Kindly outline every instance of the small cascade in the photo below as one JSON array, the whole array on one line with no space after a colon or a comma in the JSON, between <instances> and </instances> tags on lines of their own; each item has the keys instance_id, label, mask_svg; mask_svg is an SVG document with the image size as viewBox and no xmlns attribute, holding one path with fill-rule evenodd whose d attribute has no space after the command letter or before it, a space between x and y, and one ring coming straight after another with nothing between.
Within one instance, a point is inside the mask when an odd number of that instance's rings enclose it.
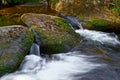
<instances>
[{"instance_id":1,"label":"small cascade","mask_svg":"<svg viewBox=\"0 0 120 80\"><path fill-rule=\"evenodd\" d=\"M34 43L33 42L31 49L30 50L30 54L34 54L35 55L40 56L40 48L38 44Z\"/></svg>"},{"instance_id":2,"label":"small cascade","mask_svg":"<svg viewBox=\"0 0 120 80\"><path fill-rule=\"evenodd\" d=\"M83 30L83 28L81 24L75 17L70 16L66 16L64 17L71 26L73 30L78 30L79 29Z\"/></svg>"},{"instance_id":3,"label":"small cascade","mask_svg":"<svg viewBox=\"0 0 120 80\"><path fill-rule=\"evenodd\" d=\"M98 44L96 43L100 44L99 43L103 45L115 46L118 45L120 46L120 42L117 36L118 35L116 35L113 33L107 33L99 31L96 31L84 29L83 28L81 24L77 19L77 18L70 16L65 16L60 13L58 14L63 18L70 24L72 28L76 33L80 34L80 35L83 39L88 41L92 43L93 45L93 43Z\"/></svg>"},{"instance_id":4,"label":"small cascade","mask_svg":"<svg viewBox=\"0 0 120 80\"><path fill-rule=\"evenodd\" d=\"M80 53L82 52L78 51L75 51L66 53L62 53L56 54L51 55L51 60L49 57L46 57L42 58L40 54L40 53L39 45L37 43L39 42L37 41L38 39L36 34L33 29L34 37L34 42L30 50L30 55L25 56L25 57L21 64L19 68L16 72L8 74L5 75L0 78L0 80L80 80L82 77L82 75L87 73L103 65L101 64L97 64L90 61L88 60L92 60L92 59L94 56L81 55ZM48 59L46 58L49 58L49 61L45 61ZM80 75L78 77L74 76L76 75Z\"/></svg>"},{"instance_id":5,"label":"small cascade","mask_svg":"<svg viewBox=\"0 0 120 80\"><path fill-rule=\"evenodd\" d=\"M83 28L81 24L76 17L70 16L65 16L60 13L59 12L59 16L65 19L69 24L73 30L78 30L79 29L83 30Z\"/></svg>"},{"instance_id":6,"label":"small cascade","mask_svg":"<svg viewBox=\"0 0 120 80\"><path fill-rule=\"evenodd\" d=\"M32 31L34 35L34 41L30 49L30 51L29 55L25 56L25 58L21 64L17 72L17 73L22 72L28 72L26 73L31 72L32 73L38 71L40 69L41 69L43 63L41 62L43 62L43 58L41 57L40 52L39 40L36 32L32 29Z\"/></svg>"},{"instance_id":7,"label":"small cascade","mask_svg":"<svg viewBox=\"0 0 120 80\"><path fill-rule=\"evenodd\" d=\"M32 46L30 50L30 54L34 54L35 55L40 56L40 49L39 45L40 45L39 39L35 31L32 29L32 31L34 34L34 44L33 42Z\"/></svg>"},{"instance_id":8,"label":"small cascade","mask_svg":"<svg viewBox=\"0 0 120 80\"><path fill-rule=\"evenodd\" d=\"M86 55L89 53L94 53L94 46L92 50L91 44L89 47L84 45L80 47L83 49L81 50L75 50L65 53L54 54L50 56L49 55L45 57L41 57L39 44L39 40L35 31L33 29L32 31L34 34L34 41L32 46L31 47L30 51L30 55L25 56L25 57L19 68L16 72L8 74L5 75L0 78L0 80L120 80L120 79L118 74L116 74L115 70L110 68L112 67L108 65L103 63L100 63L101 57L101 55L99 58L99 55ZM81 34L79 35L83 37L83 39L92 41L96 43L96 42L100 42L102 44L108 44L115 45L120 44L119 40L118 39L115 34L101 32L99 31L94 31L83 29L82 26L75 17L65 16L61 16L63 17L67 20L76 33ZM108 51L108 53L110 52L112 51Z\"/></svg>"},{"instance_id":9,"label":"small cascade","mask_svg":"<svg viewBox=\"0 0 120 80\"><path fill-rule=\"evenodd\" d=\"M114 33L109 33L98 31L86 30L88 29L81 30L79 29L74 31L79 34L80 34L81 38L82 36L84 40L90 41L95 43L95 44L99 43L104 45L108 45L111 46L109 45L114 46L120 45L120 42L117 36L118 35L112 34Z\"/></svg>"},{"instance_id":10,"label":"small cascade","mask_svg":"<svg viewBox=\"0 0 120 80\"><path fill-rule=\"evenodd\" d=\"M72 52L56 54L52 55L52 59L45 63L44 64L45 60L45 59L38 57L40 56L32 55L27 55L23 61L20 67L20 69L13 73L4 75L4 76L0 78L0 80L79 80L83 77L81 76L101 66L103 65L101 64L97 64L89 61L90 59L91 61L94 56L88 56L79 54L82 53L78 51L74 51ZM78 77L74 75L79 75ZM77 79L78 78L80 79Z\"/></svg>"}]
</instances>

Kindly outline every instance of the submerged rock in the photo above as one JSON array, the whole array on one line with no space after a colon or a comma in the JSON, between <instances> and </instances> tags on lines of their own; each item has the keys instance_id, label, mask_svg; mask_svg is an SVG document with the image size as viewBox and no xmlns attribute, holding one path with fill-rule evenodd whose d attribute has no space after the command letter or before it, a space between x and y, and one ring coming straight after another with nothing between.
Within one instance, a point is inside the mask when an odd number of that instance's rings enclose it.
<instances>
[{"instance_id":1,"label":"submerged rock","mask_svg":"<svg viewBox=\"0 0 120 80\"><path fill-rule=\"evenodd\" d=\"M66 22L62 19L61 18L49 15L41 14L36 14L26 13L28 14L24 14L21 18L22 20L26 25L31 27L35 29L35 30L38 34L41 41L41 52L43 53L52 54L50 53L54 54L53 53L65 52L69 50L75 46L79 41L79 35L76 34L71 28L68 24L67 22Z\"/></svg>"},{"instance_id":2,"label":"submerged rock","mask_svg":"<svg viewBox=\"0 0 120 80\"><path fill-rule=\"evenodd\" d=\"M5 73L14 71L17 67L18 68L19 65L22 60L29 49L31 45L33 40L33 36L31 32L25 27L20 25L11 25L13 26L8 26L0 27L0 75L1 75Z\"/></svg>"}]
</instances>

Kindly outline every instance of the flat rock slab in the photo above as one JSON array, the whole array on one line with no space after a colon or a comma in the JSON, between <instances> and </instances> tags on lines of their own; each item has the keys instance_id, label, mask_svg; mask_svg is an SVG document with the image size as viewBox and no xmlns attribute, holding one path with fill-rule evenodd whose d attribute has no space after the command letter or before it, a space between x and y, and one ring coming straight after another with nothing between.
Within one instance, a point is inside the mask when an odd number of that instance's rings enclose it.
<instances>
[{"instance_id":1,"label":"flat rock slab","mask_svg":"<svg viewBox=\"0 0 120 80\"><path fill-rule=\"evenodd\" d=\"M64 22L60 25L57 24L54 20L58 19L61 20L61 18L54 16L42 14L38 14L26 13L28 14L23 14L21 18L22 21L27 25L35 29L35 30L38 34L41 41L41 52L44 53L51 54L56 53L69 51L71 49L79 42L79 36L73 31L69 25L64 27L68 28L67 29L66 31L65 28L61 27L61 25L66 24Z\"/></svg>"},{"instance_id":2,"label":"flat rock slab","mask_svg":"<svg viewBox=\"0 0 120 80\"><path fill-rule=\"evenodd\" d=\"M24 58L25 54L27 54L27 50L29 50L30 46L33 40L33 36L31 36L32 34L26 27L19 25L14 25L10 26L6 26L0 27L0 75L5 73L13 71L17 68L18 68L19 65L23 58ZM28 44L29 42L29 46Z\"/></svg>"}]
</instances>

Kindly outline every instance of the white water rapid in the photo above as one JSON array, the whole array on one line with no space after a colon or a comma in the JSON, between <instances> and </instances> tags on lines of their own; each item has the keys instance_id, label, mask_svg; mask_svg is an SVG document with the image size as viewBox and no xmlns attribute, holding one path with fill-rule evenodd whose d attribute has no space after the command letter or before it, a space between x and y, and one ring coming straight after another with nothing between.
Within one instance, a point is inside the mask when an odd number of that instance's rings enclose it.
<instances>
[{"instance_id":1,"label":"white water rapid","mask_svg":"<svg viewBox=\"0 0 120 80\"><path fill-rule=\"evenodd\" d=\"M85 50L84 52L75 50L67 53L63 53L55 54L51 55L51 58L47 57L44 57L44 58L39 55L39 45L35 44L37 43L32 43L34 44L32 45L30 55L28 55L24 58L23 62L22 62L20 67L16 72L7 74L1 77L0 80L119 80L118 75L113 70L105 64L99 63L99 59L97 62L96 57L96 56L87 55L86 53L87 51ZM79 35L83 37L83 40L90 40L94 42L99 42L102 44L120 45L120 42L116 36L110 33L106 33L98 31L92 31L84 29L85 30L81 30L81 25L79 22L79 29L76 28L76 24L73 28L74 29L76 33L81 34ZM93 53L92 50L86 47L87 50L91 50L87 52ZM75 21L74 19L71 21ZM69 19L69 18L70 17L66 18ZM89 47L91 48L91 46ZM84 50L84 47L83 48Z\"/></svg>"},{"instance_id":2,"label":"white water rapid","mask_svg":"<svg viewBox=\"0 0 120 80\"><path fill-rule=\"evenodd\" d=\"M90 60L95 56L90 56L82 55L78 54L81 52L77 51L72 52L64 53L53 55L52 59L50 61L46 62L45 59L35 55L27 55L23 61L20 67L20 70L17 71L13 73L4 75L4 76L0 78L0 80L73 80L76 78L73 76L78 74L81 75L81 79L82 77L82 75L92 70L93 69L94 69L101 66L100 64L90 62L89 60Z\"/></svg>"},{"instance_id":3,"label":"white water rapid","mask_svg":"<svg viewBox=\"0 0 120 80\"><path fill-rule=\"evenodd\" d=\"M118 39L117 35L116 35L113 33L107 33L99 31L94 31L85 29L83 30L79 29L74 31L79 34L80 34L80 36L84 38L86 40L90 40L94 42L98 42L102 44L111 45L120 45L120 41Z\"/></svg>"}]
</instances>

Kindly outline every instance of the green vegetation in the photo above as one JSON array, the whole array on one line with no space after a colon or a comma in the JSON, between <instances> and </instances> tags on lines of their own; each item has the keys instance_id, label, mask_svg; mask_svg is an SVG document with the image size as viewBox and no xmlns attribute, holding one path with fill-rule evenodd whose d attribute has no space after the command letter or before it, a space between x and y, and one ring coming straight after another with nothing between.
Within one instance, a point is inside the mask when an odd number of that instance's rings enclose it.
<instances>
[{"instance_id":1,"label":"green vegetation","mask_svg":"<svg viewBox=\"0 0 120 80\"><path fill-rule=\"evenodd\" d=\"M7 43L3 42L1 43L0 41L0 49L6 49L10 47L11 46Z\"/></svg>"},{"instance_id":2,"label":"green vegetation","mask_svg":"<svg viewBox=\"0 0 120 80\"><path fill-rule=\"evenodd\" d=\"M13 71L17 70L20 65L20 64L24 58L24 57L28 52L29 51L33 41L33 33L29 31L27 31L26 34L21 35L22 41L20 42L21 46L17 47L20 49L19 52L15 53L17 52L12 51L12 52L8 50L11 49L11 46L8 45L11 43L5 43L7 42L3 43L0 43L0 49L3 50L2 54L0 56L1 60L0 61L0 75L2 75L6 73L15 72ZM14 62L6 63L9 62L9 59L10 60Z\"/></svg>"},{"instance_id":3,"label":"green vegetation","mask_svg":"<svg viewBox=\"0 0 120 80\"><path fill-rule=\"evenodd\" d=\"M9 73L14 71L13 67L10 67L9 65L9 67L5 65L1 65L3 66L0 66L1 71L0 69L0 75L2 75L6 73Z\"/></svg>"},{"instance_id":4,"label":"green vegetation","mask_svg":"<svg viewBox=\"0 0 120 80\"><path fill-rule=\"evenodd\" d=\"M89 21L92 26L99 26L103 27L108 25L108 22L104 20L92 18L90 18Z\"/></svg>"},{"instance_id":5,"label":"green vegetation","mask_svg":"<svg viewBox=\"0 0 120 80\"><path fill-rule=\"evenodd\" d=\"M57 28L56 26L54 31L51 31L51 30L47 28L46 30L46 27L44 32L43 28L41 28L35 25L36 26L32 26L33 28L37 33L40 39L41 45L41 53L51 54L65 52L69 50L77 44L78 41L79 43L79 35L74 32L74 30L72 30L68 23L63 19L61 18L55 18L54 17L52 24L53 22L55 27L57 24ZM44 24L48 24L50 23L46 23Z\"/></svg>"},{"instance_id":6,"label":"green vegetation","mask_svg":"<svg viewBox=\"0 0 120 80\"><path fill-rule=\"evenodd\" d=\"M13 25L19 25L23 24L20 19L20 16L15 16L7 15L3 15L1 16L0 17L0 27L4 26Z\"/></svg>"},{"instance_id":7,"label":"green vegetation","mask_svg":"<svg viewBox=\"0 0 120 80\"><path fill-rule=\"evenodd\" d=\"M9 66L9 67L5 65L4 63L9 60L10 57L12 56L12 54L6 52L2 54L0 58L2 59L0 60L0 74L4 74L8 72L11 72L13 69L11 69L12 67ZM4 64L4 65L3 64Z\"/></svg>"},{"instance_id":8,"label":"green vegetation","mask_svg":"<svg viewBox=\"0 0 120 80\"><path fill-rule=\"evenodd\" d=\"M20 65L20 64L24 58L24 57L26 55L26 53L22 54L21 53L16 53L17 55L16 55L16 58L12 60L14 60L14 64L10 64L9 66L8 65L5 65L5 64L3 65L2 63L5 62L5 60L10 59L10 56L12 56L12 54L10 55L10 53L6 55L4 61L0 61L0 76L6 74L6 73L10 73L16 71ZM9 58L8 58L9 57ZM1 63L2 62L2 63ZM2 64L2 65L1 65Z\"/></svg>"},{"instance_id":9,"label":"green vegetation","mask_svg":"<svg viewBox=\"0 0 120 80\"><path fill-rule=\"evenodd\" d=\"M21 49L25 50L24 51L24 53L28 53L29 50L33 42L33 33L29 31L26 36L23 36L22 41L22 45L25 47Z\"/></svg>"},{"instance_id":10,"label":"green vegetation","mask_svg":"<svg viewBox=\"0 0 120 80\"><path fill-rule=\"evenodd\" d=\"M88 18L88 21L84 22L83 25L85 28L90 29L96 30L105 31L107 30L110 23L108 21L100 19L94 18ZM83 21L84 19L84 17L80 17L78 16L79 21Z\"/></svg>"},{"instance_id":11,"label":"green vegetation","mask_svg":"<svg viewBox=\"0 0 120 80\"><path fill-rule=\"evenodd\" d=\"M83 16L79 16L77 17L80 22L81 22L85 19L84 18Z\"/></svg>"},{"instance_id":12,"label":"green vegetation","mask_svg":"<svg viewBox=\"0 0 120 80\"><path fill-rule=\"evenodd\" d=\"M114 12L116 12L116 15L119 16L120 16L120 0L111 0L111 3L109 5L109 9L113 11Z\"/></svg>"},{"instance_id":13,"label":"green vegetation","mask_svg":"<svg viewBox=\"0 0 120 80\"><path fill-rule=\"evenodd\" d=\"M53 21L58 25L60 25L58 26L64 30L68 30L71 29L69 24L62 18L54 18Z\"/></svg>"},{"instance_id":14,"label":"green vegetation","mask_svg":"<svg viewBox=\"0 0 120 80\"><path fill-rule=\"evenodd\" d=\"M1 57L0 64L2 64L8 60L12 55L11 53L5 52L3 54L2 52L0 59Z\"/></svg>"},{"instance_id":15,"label":"green vegetation","mask_svg":"<svg viewBox=\"0 0 120 80\"><path fill-rule=\"evenodd\" d=\"M41 43L40 47L41 45L41 53L51 54L56 53L64 52L65 50L65 45L67 44L64 44L64 40L62 40L62 37L67 37L62 35L65 35L63 34L65 33L61 34L59 32L56 34L55 34L50 31L45 31L47 32L41 31L37 28L34 27L35 30L40 38Z\"/></svg>"},{"instance_id":16,"label":"green vegetation","mask_svg":"<svg viewBox=\"0 0 120 80\"><path fill-rule=\"evenodd\" d=\"M109 23L107 21L99 19L90 18L88 22L86 23L90 28L90 29L102 31L106 31L108 29Z\"/></svg>"},{"instance_id":17,"label":"green vegetation","mask_svg":"<svg viewBox=\"0 0 120 80\"><path fill-rule=\"evenodd\" d=\"M1 16L0 19L0 26L12 25L15 24L12 20L11 22L11 18L7 16Z\"/></svg>"},{"instance_id":18,"label":"green vegetation","mask_svg":"<svg viewBox=\"0 0 120 80\"><path fill-rule=\"evenodd\" d=\"M70 25L69 25L67 21L66 21L62 18L54 18L53 20L56 24L57 25L64 31L69 33L70 34L75 35L73 36L78 37L78 34L75 33L74 30L73 31Z\"/></svg>"}]
</instances>

